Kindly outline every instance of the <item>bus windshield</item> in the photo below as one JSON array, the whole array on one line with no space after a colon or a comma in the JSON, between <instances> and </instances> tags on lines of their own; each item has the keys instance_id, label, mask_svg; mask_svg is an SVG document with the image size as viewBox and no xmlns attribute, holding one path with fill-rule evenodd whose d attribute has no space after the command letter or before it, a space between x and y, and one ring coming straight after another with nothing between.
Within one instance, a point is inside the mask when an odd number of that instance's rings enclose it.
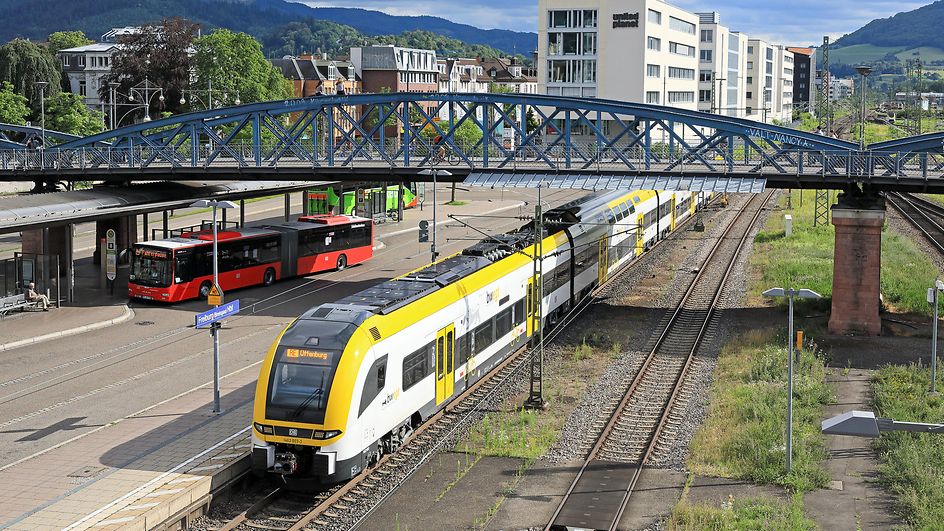
<instances>
[{"instance_id":1,"label":"bus windshield","mask_svg":"<svg viewBox=\"0 0 944 531\"><path fill-rule=\"evenodd\" d=\"M172 282L171 250L140 246L134 246L131 262L130 282L141 285L161 287L169 287Z\"/></svg>"}]
</instances>

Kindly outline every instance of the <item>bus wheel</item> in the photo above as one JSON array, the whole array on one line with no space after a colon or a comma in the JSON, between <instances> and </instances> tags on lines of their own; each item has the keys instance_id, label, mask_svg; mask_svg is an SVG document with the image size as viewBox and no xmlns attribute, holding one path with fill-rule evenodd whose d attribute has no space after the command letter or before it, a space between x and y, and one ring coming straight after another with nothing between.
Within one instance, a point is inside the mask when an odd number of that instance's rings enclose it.
<instances>
[{"instance_id":1,"label":"bus wheel","mask_svg":"<svg viewBox=\"0 0 944 531\"><path fill-rule=\"evenodd\" d=\"M337 263L337 270L342 270L346 268L347 264L347 260L346 256L342 254L342 255L339 256Z\"/></svg>"},{"instance_id":2,"label":"bus wheel","mask_svg":"<svg viewBox=\"0 0 944 531\"><path fill-rule=\"evenodd\" d=\"M265 271L263 279L263 286L270 286L274 283L276 279L276 275L274 269L269 268Z\"/></svg>"},{"instance_id":3,"label":"bus wheel","mask_svg":"<svg viewBox=\"0 0 944 531\"><path fill-rule=\"evenodd\" d=\"M200 286L199 291L200 296L204 298L208 296L212 288L212 284L208 281L204 281Z\"/></svg>"}]
</instances>

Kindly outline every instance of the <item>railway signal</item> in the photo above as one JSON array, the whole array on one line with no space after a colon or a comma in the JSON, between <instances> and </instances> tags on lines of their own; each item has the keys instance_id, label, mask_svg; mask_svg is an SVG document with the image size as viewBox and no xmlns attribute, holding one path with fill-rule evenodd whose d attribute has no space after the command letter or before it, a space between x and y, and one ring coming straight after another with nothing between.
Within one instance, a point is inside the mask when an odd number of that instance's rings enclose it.
<instances>
[{"instance_id":1,"label":"railway signal","mask_svg":"<svg viewBox=\"0 0 944 531\"><path fill-rule=\"evenodd\" d=\"M429 223L425 220L420 220L419 224L418 243L425 243L429 241Z\"/></svg>"}]
</instances>

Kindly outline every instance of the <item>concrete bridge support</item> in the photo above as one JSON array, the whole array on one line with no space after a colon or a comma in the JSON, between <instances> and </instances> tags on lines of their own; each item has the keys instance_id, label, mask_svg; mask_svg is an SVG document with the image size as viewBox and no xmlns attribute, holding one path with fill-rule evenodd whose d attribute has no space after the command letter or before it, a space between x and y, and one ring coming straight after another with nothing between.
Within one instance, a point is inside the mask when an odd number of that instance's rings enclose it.
<instances>
[{"instance_id":1,"label":"concrete bridge support","mask_svg":"<svg viewBox=\"0 0 944 531\"><path fill-rule=\"evenodd\" d=\"M880 307L881 239L882 228L885 220L885 200L876 194L850 193L840 194L838 203L832 207L832 222L835 228L834 270L831 313L828 326L829 331L836 334L881 335Z\"/></svg>"},{"instance_id":2,"label":"concrete bridge support","mask_svg":"<svg viewBox=\"0 0 944 531\"><path fill-rule=\"evenodd\" d=\"M109 228L114 229L116 233L116 247L120 257L121 252L131 247L131 245L137 242L137 216L124 216L122 217L114 218L96 221L96 246L93 252L93 264L101 264L101 250L99 242L106 238L106 233Z\"/></svg>"}]
</instances>

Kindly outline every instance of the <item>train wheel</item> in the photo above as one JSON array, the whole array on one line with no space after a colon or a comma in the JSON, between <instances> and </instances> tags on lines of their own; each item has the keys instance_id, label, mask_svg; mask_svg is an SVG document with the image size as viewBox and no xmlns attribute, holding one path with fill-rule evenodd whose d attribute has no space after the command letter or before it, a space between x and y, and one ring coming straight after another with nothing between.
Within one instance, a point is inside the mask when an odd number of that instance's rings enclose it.
<instances>
[{"instance_id":1,"label":"train wheel","mask_svg":"<svg viewBox=\"0 0 944 531\"><path fill-rule=\"evenodd\" d=\"M342 254L342 255L339 256L337 263L337 270L342 270L346 268L347 264L347 260L346 256Z\"/></svg>"},{"instance_id":2,"label":"train wheel","mask_svg":"<svg viewBox=\"0 0 944 531\"><path fill-rule=\"evenodd\" d=\"M270 286L274 283L276 279L276 275L274 269L269 268L265 271L263 279L263 286Z\"/></svg>"},{"instance_id":3,"label":"train wheel","mask_svg":"<svg viewBox=\"0 0 944 531\"><path fill-rule=\"evenodd\" d=\"M212 288L212 284L208 281L204 281L200 286L199 291L200 296L204 298L208 296Z\"/></svg>"}]
</instances>

